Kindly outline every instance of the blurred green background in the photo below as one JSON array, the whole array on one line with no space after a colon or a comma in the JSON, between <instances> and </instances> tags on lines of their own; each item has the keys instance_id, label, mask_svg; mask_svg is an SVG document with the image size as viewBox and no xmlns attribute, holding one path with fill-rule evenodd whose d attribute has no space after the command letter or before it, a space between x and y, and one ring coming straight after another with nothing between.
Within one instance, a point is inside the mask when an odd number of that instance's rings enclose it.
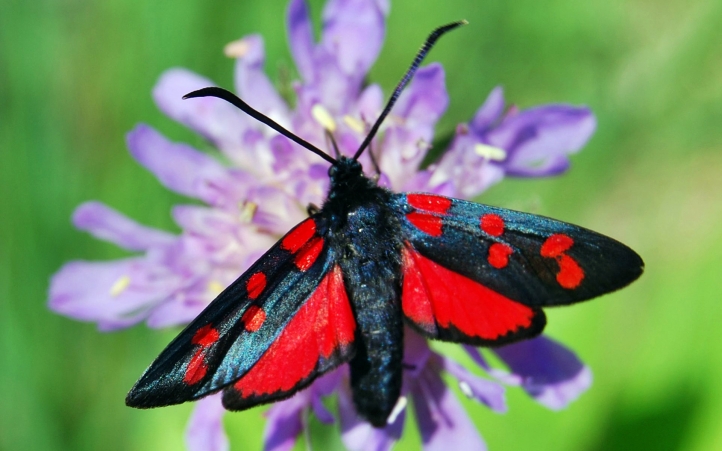
<instances>
[{"instance_id":1,"label":"blurred green background","mask_svg":"<svg viewBox=\"0 0 722 451\"><path fill-rule=\"evenodd\" d=\"M587 148L573 159L573 169L564 177L533 181L506 180L480 198L484 202L544 214L592 228L625 242L645 257L646 274L628 289L573 308L550 311L547 333L572 347L594 370L594 387L566 410L554 413L536 404L518 389L509 389L510 412L500 416L473 402L462 400L492 450L722 450L722 233L722 1L644 0L617 1L451 0L423 3L393 0L386 44L369 77L390 91L428 31L439 24L465 17L471 25L444 38L428 58L445 64L451 104L437 131L446 134L458 123L468 120L493 86L503 84L509 100L523 107L555 101L590 105L598 117L598 130ZM139 121L150 123L173 139L202 145L200 138L161 115L149 94L160 73L173 66L184 66L214 79L220 86L232 86L232 61L221 55L224 44L255 31L266 38L267 71L275 81L283 70L293 70L284 30L286 1L1 0L0 15L0 450L180 450L191 404L143 412L124 407L125 392L177 331L154 331L142 326L111 334L98 333L95 327L54 315L45 308L48 279L64 262L73 259L101 260L121 257L123 252L72 228L69 218L76 204L97 198L145 224L177 231L169 216L170 206L184 200L168 192L127 153L123 135ZM261 448L261 409L225 416L234 450ZM313 427L315 449L340 447L335 430ZM398 449L416 449L420 443L414 427L408 427ZM318 20L323 1L310 2Z\"/></svg>"}]
</instances>

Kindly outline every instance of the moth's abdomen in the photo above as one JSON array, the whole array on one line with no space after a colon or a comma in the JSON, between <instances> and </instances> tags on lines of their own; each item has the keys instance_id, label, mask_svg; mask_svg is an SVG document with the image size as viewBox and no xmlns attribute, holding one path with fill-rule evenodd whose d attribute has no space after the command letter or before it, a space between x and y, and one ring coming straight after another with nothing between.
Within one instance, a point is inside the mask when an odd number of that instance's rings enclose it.
<instances>
[{"instance_id":1,"label":"moth's abdomen","mask_svg":"<svg viewBox=\"0 0 722 451\"><path fill-rule=\"evenodd\" d=\"M403 340L403 328L398 275L398 268L390 268L387 262L367 261L365 265L358 266L353 264L344 269L344 273L358 281L351 295L357 323L356 353L350 364L351 385L354 403L359 414L377 427L384 427L400 395L402 378Z\"/></svg>"},{"instance_id":2,"label":"moth's abdomen","mask_svg":"<svg viewBox=\"0 0 722 451\"><path fill-rule=\"evenodd\" d=\"M347 220L341 233L335 234L338 240L338 248L343 249L340 263L357 325L355 342L357 351L350 363L350 372L354 403L359 415L378 427L384 427L400 395L402 380L403 336L403 323L400 299L401 292L400 279L401 251L398 219L387 210L387 198L380 201L367 203L345 216ZM371 193L382 198L387 193L377 188Z\"/></svg>"}]
</instances>

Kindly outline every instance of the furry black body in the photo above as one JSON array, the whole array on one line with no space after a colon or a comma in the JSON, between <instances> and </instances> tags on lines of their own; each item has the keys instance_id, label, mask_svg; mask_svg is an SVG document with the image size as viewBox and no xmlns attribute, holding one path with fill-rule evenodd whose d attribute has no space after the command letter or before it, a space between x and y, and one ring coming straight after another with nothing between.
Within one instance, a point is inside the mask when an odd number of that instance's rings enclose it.
<instances>
[{"instance_id":1,"label":"furry black body","mask_svg":"<svg viewBox=\"0 0 722 451\"><path fill-rule=\"evenodd\" d=\"M391 208L392 192L378 186L362 173L361 165L357 161L341 156L336 164L329 169L331 184L328 199L318 215L328 224L327 236L330 248L340 254L335 256L341 267L357 326L356 353L350 363L351 384L354 403L359 414L376 426L384 426L399 397L402 382L403 330L400 271L402 242L398 215Z\"/></svg>"}]
</instances>

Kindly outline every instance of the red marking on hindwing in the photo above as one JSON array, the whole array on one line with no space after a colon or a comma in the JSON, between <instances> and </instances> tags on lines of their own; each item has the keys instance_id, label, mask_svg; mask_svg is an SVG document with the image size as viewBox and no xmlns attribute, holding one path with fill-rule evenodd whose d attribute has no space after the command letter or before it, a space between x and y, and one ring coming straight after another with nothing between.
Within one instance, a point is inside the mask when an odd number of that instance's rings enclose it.
<instances>
[{"instance_id":1,"label":"red marking on hindwing","mask_svg":"<svg viewBox=\"0 0 722 451\"><path fill-rule=\"evenodd\" d=\"M259 396L282 391L287 392L311 375L321 358L329 358L335 352L353 343L356 326L344 285L340 268L336 265L321 281L312 295L303 305L260 359L234 386L242 397Z\"/></svg>"},{"instance_id":2,"label":"red marking on hindwing","mask_svg":"<svg viewBox=\"0 0 722 451\"><path fill-rule=\"evenodd\" d=\"M513 249L509 245L501 243L493 243L489 248L488 258L487 258L490 265L498 269L506 267L508 263L509 255L513 254Z\"/></svg>"},{"instance_id":3,"label":"red marking on hindwing","mask_svg":"<svg viewBox=\"0 0 722 451\"><path fill-rule=\"evenodd\" d=\"M565 289L573 289L578 287L584 278L584 271L574 258L565 253L574 244L574 240L566 234L554 234L545 240L541 248L540 253L543 257L556 259L559 265L559 271L556 277L557 282Z\"/></svg>"},{"instance_id":4,"label":"red marking on hindwing","mask_svg":"<svg viewBox=\"0 0 722 451\"><path fill-rule=\"evenodd\" d=\"M453 326L466 335L478 337L488 340L497 340L505 335L531 326L535 313L533 309L510 299L464 276L443 267L407 246L403 251L403 266L402 307L404 314L421 328L432 334L436 334L436 324L444 328Z\"/></svg>"},{"instance_id":5,"label":"red marking on hindwing","mask_svg":"<svg viewBox=\"0 0 722 451\"><path fill-rule=\"evenodd\" d=\"M489 235L497 237L502 235L504 230L504 222L502 217L496 214L486 214L481 217L480 222L480 227L483 231Z\"/></svg>"},{"instance_id":6,"label":"red marking on hindwing","mask_svg":"<svg viewBox=\"0 0 722 451\"><path fill-rule=\"evenodd\" d=\"M207 347L213 344L219 339L219 335L218 331L209 324L204 326L197 330L193 337L191 341L193 344L200 345L203 347Z\"/></svg>"},{"instance_id":7,"label":"red marking on hindwing","mask_svg":"<svg viewBox=\"0 0 722 451\"><path fill-rule=\"evenodd\" d=\"M543 257L552 258L559 256L570 248L574 242L572 238L564 234L555 234L547 238L543 244L540 252Z\"/></svg>"},{"instance_id":8,"label":"red marking on hindwing","mask_svg":"<svg viewBox=\"0 0 722 451\"><path fill-rule=\"evenodd\" d=\"M251 305L243 315L241 319L243 321L245 329L250 332L255 332L260 329L266 318L266 314L263 309L255 305Z\"/></svg>"},{"instance_id":9,"label":"red marking on hindwing","mask_svg":"<svg viewBox=\"0 0 722 451\"><path fill-rule=\"evenodd\" d=\"M256 299L261 293L265 289L267 281L264 272L257 272L250 277L247 282L246 286L248 297L252 299Z\"/></svg>"},{"instance_id":10,"label":"red marking on hindwing","mask_svg":"<svg viewBox=\"0 0 722 451\"><path fill-rule=\"evenodd\" d=\"M428 194L406 194L407 202L416 209L432 212L439 214L446 214L452 204L452 200L446 197Z\"/></svg>"},{"instance_id":11,"label":"red marking on hindwing","mask_svg":"<svg viewBox=\"0 0 722 451\"><path fill-rule=\"evenodd\" d=\"M281 247L293 253L295 253L311 239L316 234L316 223L314 219L309 218L300 223L300 224L286 235L281 242Z\"/></svg>"},{"instance_id":12,"label":"red marking on hindwing","mask_svg":"<svg viewBox=\"0 0 722 451\"><path fill-rule=\"evenodd\" d=\"M442 227L443 223L442 218L430 214L418 212L412 212L405 215L407 220L418 229L430 235L438 237L442 235Z\"/></svg>"},{"instance_id":13,"label":"red marking on hindwing","mask_svg":"<svg viewBox=\"0 0 722 451\"><path fill-rule=\"evenodd\" d=\"M323 248L324 241L321 237L316 237L302 248L297 254L294 261L299 270L304 271L309 269L317 259Z\"/></svg>"}]
</instances>

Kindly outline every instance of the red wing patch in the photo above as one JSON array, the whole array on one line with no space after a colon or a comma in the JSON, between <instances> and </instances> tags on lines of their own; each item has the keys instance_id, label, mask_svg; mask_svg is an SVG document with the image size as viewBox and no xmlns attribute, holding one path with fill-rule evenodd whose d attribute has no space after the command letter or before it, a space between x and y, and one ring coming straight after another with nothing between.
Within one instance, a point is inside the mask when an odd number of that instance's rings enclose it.
<instances>
[{"instance_id":1,"label":"red wing patch","mask_svg":"<svg viewBox=\"0 0 722 451\"><path fill-rule=\"evenodd\" d=\"M578 287L584 278L584 271L574 259L565 252L571 248L574 243L573 239L567 235L563 234L554 234L545 240L541 248L540 253L543 257L556 259L560 269L556 277L558 283L565 289L574 289Z\"/></svg>"},{"instance_id":2,"label":"red wing patch","mask_svg":"<svg viewBox=\"0 0 722 451\"><path fill-rule=\"evenodd\" d=\"M514 301L464 276L445 268L429 259L407 246L403 251L403 268L402 307L406 317L420 329L435 338L448 338L445 329L455 329L472 341L494 341L538 328L540 319L535 318L541 311Z\"/></svg>"},{"instance_id":3,"label":"red wing patch","mask_svg":"<svg viewBox=\"0 0 722 451\"><path fill-rule=\"evenodd\" d=\"M356 325L344 285L342 274L339 267L335 266L321 281L311 296L299 310L256 364L224 393L224 404L228 409L235 410L246 408L253 398L252 405L258 404L258 398L272 397L268 401L282 397L288 392L298 389L300 384L310 382L309 377L316 375L320 361L339 360L336 364L322 370L327 371L341 362L337 355L348 352L353 341Z\"/></svg>"}]
</instances>

